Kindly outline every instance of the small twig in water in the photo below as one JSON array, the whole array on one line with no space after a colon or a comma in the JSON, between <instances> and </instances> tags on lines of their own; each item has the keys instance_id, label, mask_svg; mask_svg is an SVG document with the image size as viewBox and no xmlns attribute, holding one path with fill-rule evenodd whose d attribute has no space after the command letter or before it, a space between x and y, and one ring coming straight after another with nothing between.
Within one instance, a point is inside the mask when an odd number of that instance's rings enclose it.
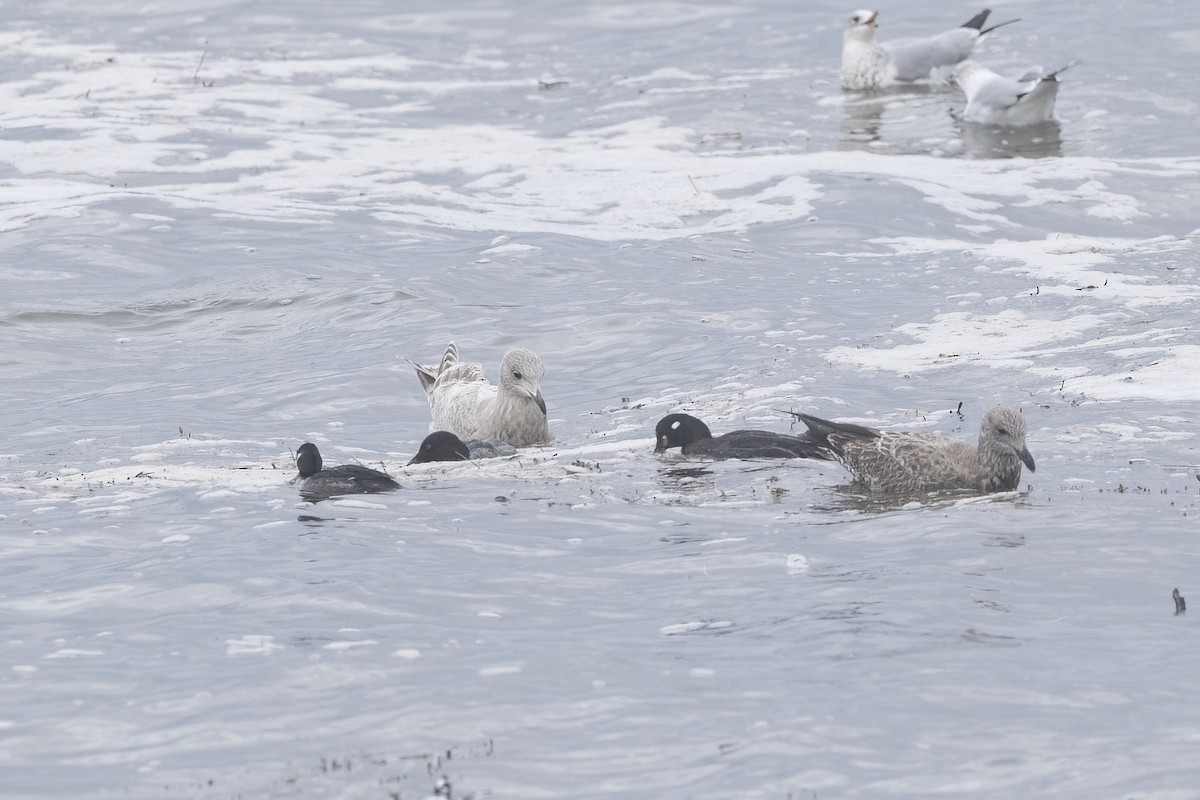
<instances>
[{"instance_id":1,"label":"small twig in water","mask_svg":"<svg viewBox=\"0 0 1200 800\"><path fill-rule=\"evenodd\" d=\"M204 44L204 48L193 74L193 84L199 83L206 88L210 88L214 85L215 81L206 81L198 79L198 75L207 57L207 38Z\"/></svg>"}]
</instances>

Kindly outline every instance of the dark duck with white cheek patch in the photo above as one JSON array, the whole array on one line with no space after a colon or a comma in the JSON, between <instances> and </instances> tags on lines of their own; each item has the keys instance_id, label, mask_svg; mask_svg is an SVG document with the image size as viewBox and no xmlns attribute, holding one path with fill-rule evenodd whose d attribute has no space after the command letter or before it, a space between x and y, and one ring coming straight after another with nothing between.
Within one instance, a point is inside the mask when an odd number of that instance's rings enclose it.
<instances>
[{"instance_id":1,"label":"dark duck with white cheek patch","mask_svg":"<svg viewBox=\"0 0 1200 800\"><path fill-rule=\"evenodd\" d=\"M738 430L714 437L706 424L694 416L676 413L665 416L656 425L656 454L678 447L684 456L717 459L800 458L830 459L830 453L818 443L806 437L760 430Z\"/></svg>"}]
</instances>

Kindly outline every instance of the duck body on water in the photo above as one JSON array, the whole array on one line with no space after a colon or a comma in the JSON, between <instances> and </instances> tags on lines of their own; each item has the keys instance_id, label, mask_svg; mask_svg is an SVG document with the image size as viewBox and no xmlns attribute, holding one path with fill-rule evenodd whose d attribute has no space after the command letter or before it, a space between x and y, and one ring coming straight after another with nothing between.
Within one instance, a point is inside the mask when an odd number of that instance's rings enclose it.
<instances>
[{"instance_id":1,"label":"duck body on water","mask_svg":"<svg viewBox=\"0 0 1200 800\"><path fill-rule=\"evenodd\" d=\"M319 500L339 495L385 492L400 488L400 484L386 473L359 465L345 465L323 468L323 459L316 445L310 442L306 442L297 449L296 462L299 473L294 480L298 482L301 495L307 499Z\"/></svg>"}]
</instances>

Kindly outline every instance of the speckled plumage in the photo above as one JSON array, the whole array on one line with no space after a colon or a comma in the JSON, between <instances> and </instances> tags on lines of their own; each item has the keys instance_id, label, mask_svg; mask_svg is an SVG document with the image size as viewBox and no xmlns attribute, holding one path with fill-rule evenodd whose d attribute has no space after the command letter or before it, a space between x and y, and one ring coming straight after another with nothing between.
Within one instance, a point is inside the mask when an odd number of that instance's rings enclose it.
<instances>
[{"instance_id":1,"label":"speckled plumage","mask_svg":"<svg viewBox=\"0 0 1200 800\"><path fill-rule=\"evenodd\" d=\"M501 361L498 387L487 381L481 365L460 362L456 345L451 341L438 367L424 366L411 362L428 397L432 415L431 429L448 431L463 439L497 440L519 447L547 444L551 441L545 404L540 389L544 368L541 358L531 350L520 348L509 350Z\"/></svg>"},{"instance_id":2,"label":"speckled plumage","mask_svg":"<svg viewBox=\"0 0 1200 800\"><path fill-rule=\"evenodd\" d=\"M953 66L971 55L980 37L999 26L982 29L991 10L985 9L961 26L929 37L910 37L881 42L875 40L878 11L859 10L852 15L844 34L841 71L842 88L848 90L866 90L929 78L933 71Z\"/></svg>"},{"instance_id":3,"label":"speckled plumage","mask_svg":"<svg viewBox=\"0 0 1200 800\"><path fill-rule=\"evenodd\" d=\"M974 445L941 433L904 431L881 431L867 427L829 421L805 414L795 414L808 426L810 435L827 446L837 460L849 470L857 481L876 494L911 496L938 491L969 491L981 494L1015 490L1019 484L1022 461L1033 472L1036 465L1025 444L1026 424L1021 414L1015 409L998 405L986 413L981 424L978 443Z\"/></svg>"}]
</instances>

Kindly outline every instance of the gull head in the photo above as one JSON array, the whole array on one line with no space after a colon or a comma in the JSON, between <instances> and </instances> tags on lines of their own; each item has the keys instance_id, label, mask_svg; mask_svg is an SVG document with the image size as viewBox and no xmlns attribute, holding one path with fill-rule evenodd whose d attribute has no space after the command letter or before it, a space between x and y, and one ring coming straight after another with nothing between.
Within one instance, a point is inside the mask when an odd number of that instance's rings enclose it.
<instances>
[{"instance_id":1,"label":"gull head","mask_svg":"<svg viewBox=\"0 0 1200 800\"><path fill-rule=\"evenodd\" d=\"M540 390L540 385L544 372L544 366L540 357L530 349L516 348L506 352L501 364L499 386L501 391L528 398L535 402L544 415L546 412L546 406Z\"/></svg>"},{"instance_id":2,"label":"gull head","mask_svg":"<svg viewBox=\"0 0 1200 800\"><path fill-rule=\"evenodd\" d=\"M1035 461L1026 446L1026 424L1022 415L1015 409L1003 406L998 406L985 413L980 430L979 447L981 458L994 461L1003 460L1012 463L1014 458L1024 463L1031 472L1035 472Z\"/></svg>"},{"instance_id":3,"label":"gull head","mask_svg":"<svg viewBox=\"0 0 1200 800\"><path fill-rule=\"evenodd\" d=\"M850 17L847 24L846 35L867 38L873 36L873 32L877 25L878 12L873 10L857 10Z\"/></svg>"}]
</instances>

